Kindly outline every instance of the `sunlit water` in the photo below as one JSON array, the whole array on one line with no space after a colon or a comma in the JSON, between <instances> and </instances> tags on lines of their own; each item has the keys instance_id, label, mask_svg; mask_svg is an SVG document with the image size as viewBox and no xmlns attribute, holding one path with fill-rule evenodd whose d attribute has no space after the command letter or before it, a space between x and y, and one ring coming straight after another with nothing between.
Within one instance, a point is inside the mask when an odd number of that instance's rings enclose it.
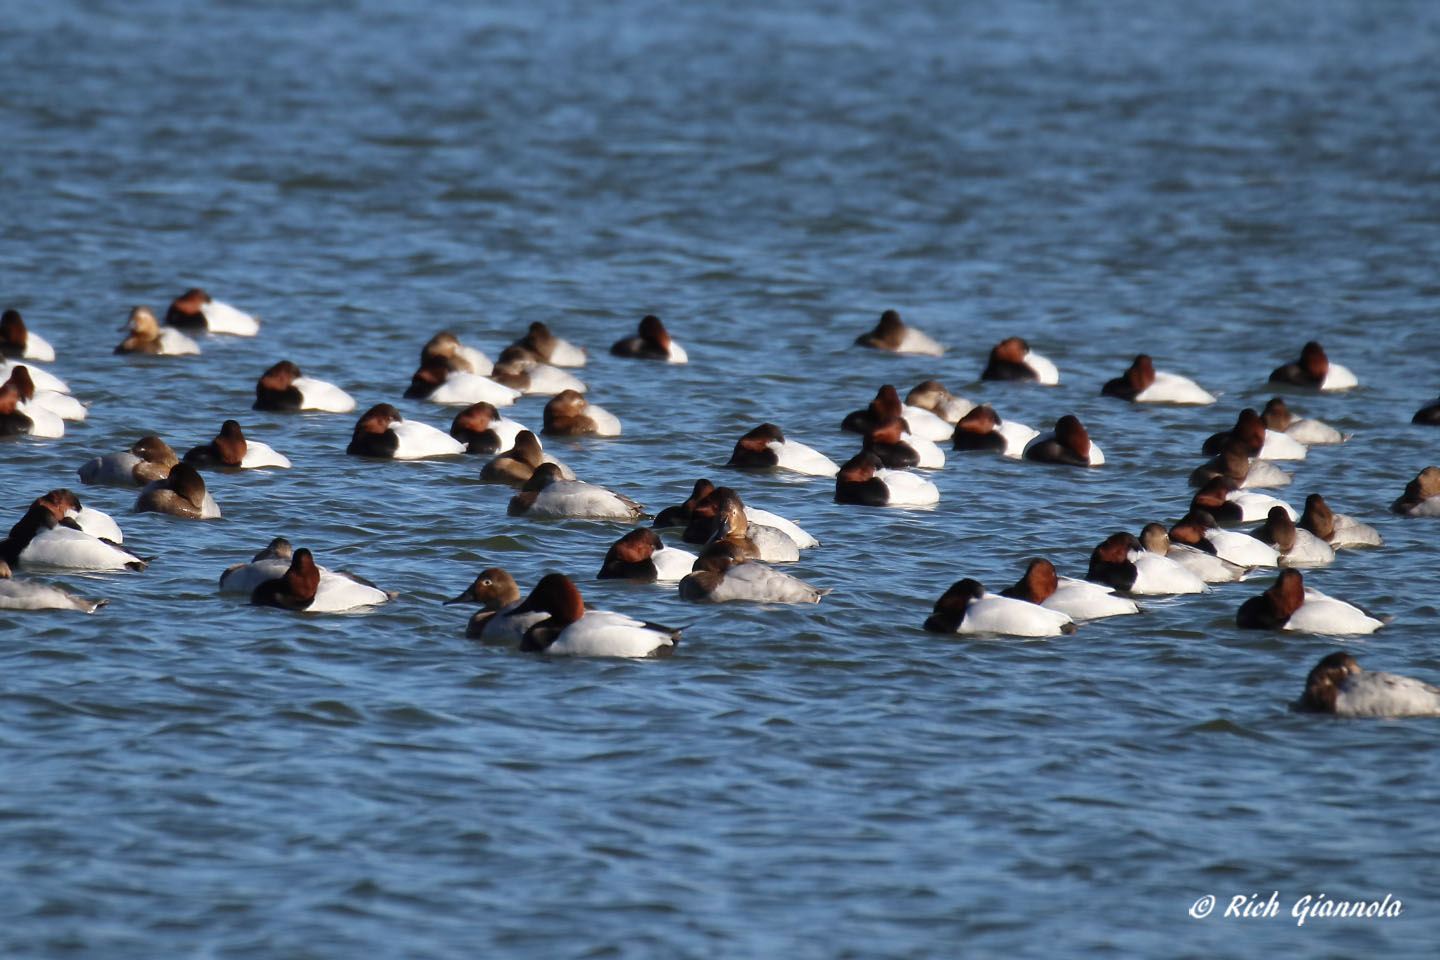
<instances>
[{"instance_id":1,"label":"sunlit water","mask_svg":"<svg viewBox=\"0 0 1440 960\"><path fill-rule=\"evenodd\" d=\"M1437 936L1432 721L1333 722L1287 712L1308 670L1337 640L1237 631L1233 613L1266 579L1168 601L1049 642L943 638L919 629L936 595L964 575L1003 588L1041 553L1075 576L1104 535L1183 514L1201 439L1274 394L1264 377L1314 337L1365 384L1345 396L1291 393L1290 406L1356 435L1294 466L1293 503L1313 491L1381 529L1384 549L1348 553L1309 582L1397 618L1353 650L1367 666L1440 678L1432 522L1392 517L1385 506L1436 453L1440 433L1408 424L1435 392L1440 140L1435 120L1440 12L1429 3L953 4L433 4L422 15L380 3L11 6L0 34L4 299L61 350L52 367L92 409L62 440L5 443L0 481L8 523L40 492L66 485L119 518L148 572L51 578L110 603L97 614L6 614L0 725L1 954L93 957L840 956L1056 955L1429 955ZM253 413L254 379L278 358L441 427L455 411L401 398L423 340L443 327L494 354L536 318L590 349L590 395L624 420L622 438L548 445L578 472L661 509L706 475L799 522L823 541L790 569L832 592L817 607L691 607L666 588L591 581L619 524L507 518L508 489L478 483L479 458L383 464L344 456L355 415ZM835 506L830 482L725 472L733 439L764 419L843 461L857 444L837 423L887 381L904 390L928 376L1041 429L1068 411L1081 416L1110 462L1088 473L960 454L935 476L943 498L933 511ZM676 656L663 662L552 662L465 639L466 608L441 606L486 565L505 565L525 587L551 569L571 574L592 603L686 628ZM225 518L206 523L130 513L134 490L78 485L75 467L155 431L181 450L210 439L227 416L292 458L294 469L207 476ZM280 534L401 594L374 613L314 617L251 607L214 589L218 574ZM133 359L110 354L130 305L164 306L193 283L263 317L258 339L204 338L201 357ZM1132 408L1097 393L1140 350L1223 395L1211 408ZM1017 333L1061 367L1056 388L978 382L988 347ZM871 354L849 345L888 306L951 346L942 359ZM614 359L605 350L646 312L660 313L693 360L683 368ZM1293 923L1288 906L1304 894L1405 901L1401 918ZM1190 919L1196 897L1277 891L1283 913L1273 920ZM511 414L538 427L543 399L526 397Z\"/></svg>"}]
</instances>

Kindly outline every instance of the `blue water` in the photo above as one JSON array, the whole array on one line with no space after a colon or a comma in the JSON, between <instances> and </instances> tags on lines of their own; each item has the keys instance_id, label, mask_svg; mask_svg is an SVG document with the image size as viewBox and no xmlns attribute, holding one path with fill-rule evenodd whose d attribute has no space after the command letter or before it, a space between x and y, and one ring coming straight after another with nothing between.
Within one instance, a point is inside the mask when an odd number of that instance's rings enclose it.
<instances>
[{"instance_id":1,"label":"blue water","mask_svg":"<svg viewBox=\"0 0 1440 960\"><path fill-rule=\"evenodd\" d=\"M50 578L110 604L95 615L1 613L0 954L9 957L451 957L1430 956L1438 936L1433 721L1331 722L1286 710L1334 638L1238 632L1233 612L1265 579L1146 605L1144 616L1086 623L1074 637L1036 642L935 637L919 629L937 595L965 575L1002 588L1040 553L1076 576L1099 539L1183 513L1200 440L1273 395L1265 374L1316 338L1364 384L1347 395L1289 394L1290 407L1355 435L1294 465L1293 503L1312 492L1381 529L1385 548L1347 554L1306 581L1397 619L1352 649L1366 666L1440 679L1432 522L1392 517L1385 507L1436 453L1440 434L1408 423L1434 395L1440 248L1439 7L1422 2L1124 3L496 4L137 3L4 4L0 97L3 297L61 351L53 367L92 408L61 440L8 442L0 452L0 503L12 518L45 490L65 485L120 519L147 572ZM834 591L815 608L691 607L665 588L591 581L620 525L507 518L509 490L478 483L479 459L373 464L343 455L355 416L251 412L255 378L278 358L441 427L454 411L401 398L422 342L443 327L494 354L536 318L591 350L590 395L625 422L621 439L548 444L580 474L659 508L683 500L696 476L732 481L749 501L794 518L822 540L792 571ZM1039 428L1076 412L1110 461L1087 473L977 456L952 456L935 510L875 511L833 505L829 482L729 474L721 467L736 436L765 419L840 460L856 445L837 423L888 381L904 390L928 376ZM570 573L592 603L687 627L677 655L664 662L551 662L466 640L464 608L441 606L486 565L504 565L526 587L550 569ZM78 485L73 469L154 431L183 451L231 417L294 460L293 470L207 476L225 518L205 523L130 512L134 490ZM217 574L280 534L401 594L368 614L312 617L250 607L214 589ZM263 318L258 339L204 338L199 358L112 356L127 310L197 285ZM1209 408L1131 408L1097 393L1140 350L1223 395ZM979 383L987 349L1017 333L1061 367L1058 388ZM950 346L942 359L872 355L849 345L888 306ZM604 351L646 312L659 313L692 356L684 368L620 361ZM1402 899L1400 918L1294 922L1289 905L1322 892L1331 899ZM1280 917L1222 919L1231 896L1277 891ZM536 427L543 400L526 397L512 415ZM1221 900L1209 920L1186 912L1205 893Z\"/></svg>"}]
</instances>

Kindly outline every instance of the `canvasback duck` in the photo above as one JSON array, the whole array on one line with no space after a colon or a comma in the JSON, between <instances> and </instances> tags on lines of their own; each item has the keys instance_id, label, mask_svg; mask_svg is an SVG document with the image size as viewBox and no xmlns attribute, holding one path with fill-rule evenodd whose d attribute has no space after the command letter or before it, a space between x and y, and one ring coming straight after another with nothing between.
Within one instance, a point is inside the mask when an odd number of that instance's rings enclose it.
<instances>
[{"instance_id":1,"label":"canvasback duck","mask_svg":"<svg viewBox=\"0 0 1440 960\"><path fill-rule=\"evenodd\" d=\"M62 488L49 491L36 501L48 507L57 521L66 525L72 525L92 536L118 544L123 543L124 538L119 526L109 515L95 508L83 506L78 496L72 490Z\"/></svg>"},{"instance_id":2,"label":"canvasback duck","mask_svg":"<svg viewBox=\"0 0 1440 960\"><path fill-rule=\"evenodd\" d=\"M841 425L842 430L863 434L892 419L902 419L902 428L906 441L912 435L923 440L931 441L948 439L953 428L932 411L906 406L900 402L898 394L893 385L885 383L877 392L876 396L865 409L853 411L844 418Z\"/></svg>"},{"instance_id":3,"label":"canvasback duck","mask_svg":"<svg viewBox=\"0 0 1440 960\"><path fill-rule=\"evenodd\" d=\"M407 460L464 454L464 445L446 433L428 424L412 420L405 420L393 405L382 403L371 407L356 423L346 453L350 455L382 459Z\"/></svg>"},{"instance_id":4,"label":"canvasback duck","mask_svg":"<svg viewBox=\"0 0 1440 960\"><path fill-rule=\"evenodd\" d=\"M687 543L702 544L724 542L734 546L737 557L772 562L793 562L799 559L800 544L803 539L808 547L815 541L792 523L761 511L754 511L745 505L736 491L727 487L712 487L692 508L682 538ZM751 513L767 516L772 522L751 518Z\"/></svg>"},{"instance_id":5,"label":"canvasback duck","mask_svg":"<svg viewBox=\"0 0 1440 960\"><path fill-rule=\"evenodd\" d=\"M192 288L173 300L167 311L165 323L169 326L187 330L252 337L259 332L259 321L254 317L226 303L214 299L202 288Z\"/></svg>"},{"instance_id":6,"label":"canvasback duck","mask_svg":"<svg viewBox=\"0 0 1440 960\"><path fill-rule=\"evenodd\" d=\"M1050 360L1030 350L1028 344L1023 338L1013 336L1005 339L992 348L987 365L981 376L981 380L1022 381L1033 381L1045 385L1059 384L1058 370Z\"/></svg>"},{"instance_id":7,"label":"canvasback duck","mask_svg":"<svg viewBox=\"0 0 1440 960\"><path fill-rule=\"evenodd\" d=\"M28 330L18 310L8 308L0 316L0 355L13 360L28 360L46 363L55 361L54 348L42 337Z\"/></svg>"},{"instance_id":8,"label":"canvasback duck","mask_svg":"<svg viewBox=\"0 0 1440 960\"><path fill-rule=\"evenodd\" d=\"M1411 423L1421 425L1440 425L1440 399L1437 400L1419 409L1412 417Z\"/></svg>"},{"instance_id":9,"label":"canvasback duck","mask_svg":"<svg viewBox=\"0 0 1440 960\"><path fill-rule=\"evenodd\" d=\"M1066 615L1074 620L1091 619L1140 613L1140 608L1133 600L1119 596L1108 586L1067 577L1059 577L1050 561L1041 557L1030 561L1023 576L1017 583L1001 592L1001 596L1037 604Z\"/></svg>"},{"instance_id":10,"label":"canvasback duck","mask_svg":"<svg viewBox=\"0 0 1440 960\"><path fill-rule=\"evenodd\" d=\"M503 452L512 448L519 433L526 430L522 423L502 417L493 404L483 401L472 404L455 415L450 428L450 435L465 444L467 453L493 454Z\"/></svg>"},{"instance_id":11,"label":"canvasback duck","mask_svg":"<svg viewBox=\"0 0 1440 960\"><path fill-rule=\"evenodd\" d=\"M618 613L586 609L578 588L564 575L552 573L542 577L530 594L516 609L516 613L545 612L549 617L527 628L519 649L556 656L595 656L637 658L669 655L680 638L681 630L640 621Z\"/></svg>"},{"instance_id":12,"label":"canvasback duck","mask_svg":"<svg viewBox=\"0 0 1440 960\"><path fill-rule=\"evenodd\" d=\"M621 423L615 416L597 405L590 403L579 391L565 390L554 396L547 402L542 415L542 433L553 436L573 436L590 435L608 437L621 436Z\"/></svg>"},{"instance_id":13,"label":"canvasback duck","mask_svg":"<svg viewBox=\"0 0 1440 960\"><path fill-rule=\"evenodd\" d=\"M1343 366L1330 362L1323 347L1317 341L1309 341L1303 347L1298 361L1281 365L1270 374L1269 381L1313 388L1325 391L1336 391L1352 388L1358 385L1358 380L1353 372Z\"/></svg>"},{"instance_id":14,"label":"canvasback duck","mask_svg":"<svg viewBox=\"0 0 1440 960\"><path fill-rule=\"evenodd\" d=\"M587 361L587 353L585 349L569 342L553 334L545 323L536 321L530 324L525 335L513 344L524 348L546 363L562 367L583 367Z\"/></svg>"},{"instance_id":15,"label":"canvasback duck","mask_svg":"<svg viewBox=\"0 0 1440 960\"><path fill-rule=\"evenodd\" d=\"M420 364L403 395L408 399L423 399L442 404L469 404L484 402L497 406L510 406L522 393L487 376L454 369L446 358L438 355L422 356Z\"/></svg>"},{"instance_id":16,"label":"canvasback duck","mask_svg":"<svg viewBox=\"0 0 1440 960\"><path fill-rule=\"evenodd\" d=\"M1335 558L1334 550L1327 542L1308 530L1297 527L1294 520L1279 506L1271 509L1264 524L1251 533L1254 538L1275 548L1279 554L1279 564L1286 566L1321 566L1331 563Z\"/></svg>"},{"instance_id":17,"label":"canvasback duck","mask_svg":"<svg viewBox=\"0 0 1440 960\"><path fill-rule=\"evenodd\" d=\"M327 578L315 563L311 551L306 548L298 548L293 551L288 568L280 576L260 582L252 591L250 601L252 605L278 607L283 609L313 613L333 613L382 604L394 598L395 593L383 590L368 581L349 573L333 573Z\"/></svg>"},{"instance_id":18,"label":"canvasback duck","mask_svg":"<svg viewBox=\"0 0 1440 960\"><path fill-rule=\"evenodd\" d=\"M1247 446L1241 441L1232 438L1226 444L1222 452L1211 460L1192 471L1189 478L1190 486L1201 486L1217 475L1227 477L1242 489L1264 488L1288 485L1292 479L1292 474L1264 460L1252 460L1247 452Z\"/></svg>"},{"instance_id":19,"label":"canvasback duck","mask_svg":"<svg viewBox=\"0 0 1440 960\"><path fill-rule=\"evenodd\" d=\"M1317 493L1308 496L1305 502L1304 512L1297 524L1338 550L1343 547L1381 546L1384 542L1376 529L1347 515L1334 513L1321 495Z\"/></svg>"},{"instance_id":20,"label":"canvasback duck","mask_svg":"<svg viewBox=\"0 0 1440 960\"><path fill-rule=\"evenodd\" d=\"M97 608L105 604L108 600L87 600L71 594L57 587L33 581L13 579L10 567L4 560L0 560L0 610L76 610L87 614L94 613Z\"/></svg>"},{"instance_id":21,"label":"canvasback duck","mask_svg":"<svg viewBox=\"0 0 1440 960\"><path fill-rule=\"evenodd\" d=\"M56 438L64 435L64 421L48 411L29 408L23 404L20 391L12 380L6 380L0 387L0 437L14 437L28 435L44 438Z\"/></svg>"},{"instance_id":22,"label":"canvasback duck","mask_svg":"<svg viewBox=\"0 0 1440 960\"><path fill-rule=\"evenodd\" d=\"M488 376L493 366L488 356L478 349L462 344L451 331L440 331L432 336L422 348L420 355L420 363L423 367L427 358L434 357L442 358L450 370Z\"/></svg>"},{"instance_id":23,"label":"canvasback duck","mask_svg":"<svg viewBox=\"0 0 1440 960\"><path fill-rule=\"evenodd\" d=\"M827 457L805 444L786 439L779 427L772 423L763 423L741 437L736 443L726 466L749 470L783 470L810 476L832 477L838 473L840 467Z\"/></svg>"},{"instance_id":24,"label":"canvasback duck","mask_svg":"<svg viewBox=\"0 0 1440 960\"><path fill-rule=\"evenodd\" d=\"M155 512L193 519L212 519L221 517L220 509L206 489L203 478L193 466L182 461L171 468L167 478L149 483L140 493L133 508L134 512Z\"/></svg>"},{"instance_id":25,"label":"canvasback duck","mask_svg":"<svg viewBox=\"0 0 1440 960\"><path fill-rule=\"evenodd\" d=\"M1135 536L1124 532L1116 532L1103 541L1092 551L1085 579L1112 587L1116 590L1136 596L1205 593L1212 589L1205 581L1176 561L1146 550Z\"/></svg>"},{"instance_id":26,"label":"canvasback duck","mask_svg":"<svg viewBox=\"0 0 1440 960\"><path fill-rule=\"evenodd\" d=\"M1269 495L1241 490L1234 481L1225 476L1215 476L1204 483L1191 500L1190 509L1207 512L1219 525L1236 525L1242 523L1263 521L1273 507L1281 507L1294 519L1299 519L1299 513L1287 503Z\"/></svg>"},{"instance_id":27,"label":"canvasback duck","mask_svg":"<svg viewBox=\"0 0 1440 960\"><path fill-rule=\"evenodd\" d=\"M1099 446L1091 440L1082 423L1076 416L1067 414L1056 421L1054 431L1051 435L1038 436L1025 447L1023 457L1028 460L1039 462L1077 466L1097 466L1105 464L1105 457Z\"/></svg>"},{"instance_id":28,"label":"canvasback duck","mask_svg":"<svg viewBox=\"0 0 1440 960\"><path fill-rule=\"evenodd\" d=\"M1236 441L1244 446L1247 456L1264 460L1302 460L1306 458L1308 450L1306 445L1288 434L1267 428L1262 415L1248 406L1241 411L1232 429L1211 435L1202 445L1202 453L1212 456L1222 453L1229 442Z\"/></svg>"},{"instance_id":29,"label":"canvasback duck","mask_svg":"<svg viewBox=\"0 0 1440 960\"><path fill-rule=\"evenodd\" d=\"M492 567L482 570L464 591L443 604L482 603L482 609L474 614L467 623L466 637L487 642L519 647L527 628L546 619L550 615L544 611L516 612L522 601L519 589L512 576L505 569Z\"/></svg>"},{"instance_id":30,"label":"canvasback duck","mask_svg":"<svg viewBox=\"0 0 1440 960\"><path fill-rule=\"evenodd\" d=\"M641 582L678 581L689 574L698 558L694 553L665 545L659 536L650 528L638 528L627 533L610 546L596 579L624 579Z\"/></svg>"},{"instance_id":31,"label":"canvasback duck","mask_svg":"<svg viewBox=\"0 0 1440 960\"><path fill-rule=\"evenodd\" d=\"M25 366L34 386L37 391L50 391L62 394L70 394L70 388L65 381L44 369L32 363L16 361L0 358L0 383L8 380L19 366Z\"/></svg>"},{"instance_id":32,"label":"canvasback duck","mask_svg":"<svg viewBox=\"0 0 1440 960\"><path fill-rule=\"evenodd\" d=\"M891 352L940 356L944 354L944 347L928 335L903 323L898 312L892 309L888 309L883 312L876 325L872 330L855 338L855 345Z\"/></svg>"},{"instance_id":33,"label":"canvasback duck","mask_svg":"<svg viewBox=\"0 0 1440 960\"><path fill-rule=\"evenodd\" d=\"M1101 395L1115 397L1136 403L1147 402L1199 405L1215 403L1216 398L1192 380L1183 376L1163 371L1155 371L1151 356L1140 353L1122 375L1107 382L1102 386Z\"/></svg>"},{"instance_id":34,"label":"canvasback duck","mask_svg":"<svg viewBox=\"0 0 1440 960\"><path fill-rule=\"evenodd\" d=\"M1173 543L1188 545L1217 556L1233 564L1248 568L1278 566L1280 557L1277 549L1249 534L1221 529L1206 511L1193 509L1171 528L1168 535Z\"/></svg>"},{"instance_id":35,"label":"canvasback duck","mask_svg":"<svg viewBox=\"0 0 1440 960\"><path fill-rule=\"evenodd\" d=\"M171 356L199 354L200 349L195 341L174 327L161 328L153 313L146 306L138 305L131 310L124 328L129 334L113 349L115 354L141 353L145 354Z\"/></svg>"},{"instance_id":36,"label":"canvasback duck","mask_svg":"<svg viewBox=\"0 0 1440 960\"><path fill-rule=\"evenodd\" d=\"M366 579L346 571L333 571L314 563L312 554L310 564L319 575L312 601L304 608L309 612L340 612L358 607L382 604L396 597L396 592L382 590ZM293 565L294 555L291 544L285 537L276 537L249 562L231 565L219 577L219 590L223 592L239 592L253 597L254 591L267 582L284 579ZM297 596L292 585L288 595ZM303 581L306 576L302 573L298 576Z\"/></svg>"},{"instance_id":37,"label":"canvasback duck","mask_svg":"<svg viewBox=\"0 0 1440 960\"><path fill-rule=\"evenodd\" d=\"M502 352L493 367L490 376L493 380L519 392L523 395L554 395L567 390L583 393L588 390L587 385L577 377L559 367L536 359L521 347L509 346Z\"/></svg>"},{"instance_id":38,"label":"canvasback duck","mask_svg":"<svg viewBox=\"0 0 1440 960\"><path fill-rule=\"evenodd\" d=\"M1307 675L1304 692L1291 706L1297 712L1329 713L1339 716L1373 717L1440 716L1440 688L1410 677L1384 672L1363 670L1353 656L1342 651L1326 655Z\"/></svg>"},{"instance_id":39,"label":"canvasback duck","mask_svg":"<svg viewBox=\"0 0 1440 960\"><path fill-rule=\"evenodd\" d=\"M942 420L953 427L961 418L975 407L974 403L965 398L952 395L939 380L931 379L922 382L910 390L905 399L905 406L932 412ZM930 437L937 440L942 438Z\"/></svg>"},{"instance_id":40,"label":"canvasback duck","mask_svg":"<svg viewBox=\"0 0 1440 960\"><path fill-rule=\"evenodd\" d=\"M1319 420L1307 418L1297 418L1289 411L1283 397L1273 397L1267 403L1261 415L1268 431L1282 432L1300 442L1309 445L1320 445L1341 443L1349 439L1353 434L1344 434Z\"/></svg>"},{"instance_id":41,"label":"canvasback duck","mask_svg":"<svg viewBox=\"0 0 1440 960\"><path fill-rule=\"evenodd\" d=\"M643 509L638 502L598 485L578 480L564 480L557 464L543 463L535 469L520 491L511 498L507 510L509 516L552 517L566 517L634 521L641 516Z\"/></svg>"},{"instance_id":42,"label":"canvasback duck","mask_svg":"<svg viewBox=\"0 0 1440 960\"><path fill-rule=\"evenodd\" d=\"M1395 513L1408 516L1429 517L1440 516L1440 467L1427 466L1407 485L1403 494L1392 503L1391 510Z\"/></svg>"},{"instance_id":43,"label":"canvasback duck","mask_svg":"<svg viewBox=\"0 0 1440 960\"><path fill-rule=\"evenodd\" d=\"M940 497L938 487L927 479L903 470L885 469L879 457L867 450L863 450L840 467L836 478L834 499L836 503L872 506L929 506L938 502Z\"/></svg>"},{"instance_id":44,"label":"canvasback duck","mask_svg":"<svg viewBox=\"0 0 1440 960\"><path fill-rule=\"evenodd\" d=\"M1021 459L1027 445L1039 435L1039 431L1015 421L1003 420L989 404L981 404L968 412L957 422L952 434L952 449L964 451L978 450L998 452L1013 459Z\"/></svg>"},{"instance_id":45,"label":"canvasback duck","mask_svg":"<svg viewBox=\"0 0 1440 960\"><path fill-rule=\"evenodd\" d=\"M876 425L863 436L862 450L875 454L884 466L891 469L905 469L911 467L923 469L939 469L944 466L945 456L942 450L931 441L909 434L905 429L905 420L895 417Z\"/></svg>"},{"instance_id":46,"label":"canvasback duck","mask_svg":"<svg viewBox=\"0 0 1440 960\"><path fill-rule=\"evenodd\" d=\"M637 334L617 340L610 348L610 353L615 356L657 360L678 364L688 363L688 356L683 347L673 341L660 319L654 315L645 315L639 323Z\"/></svg>"},{"instance_id":47,"label":"canvasback duck","mask_svg":"<svg viewBox=\"0 0 1440 960\"><path fill-rule=\"evenodd\" d=\"M138 571L146 569L149 560L139 557L117 544L85 532L76 521L63 519L63 513L38 498L0 544L0 558L14 569L40 567L98 571L128 569Z\"/></svg>"},{"instance_id":48,"label":"canvasback duck","mask_svg":"<svg viewBox=\"0 0 1440 960\"><path fill-rule=\"evenodd\" d=\"M1383 626L1385 621L1353 605L1329 596L1305 586L1300 571L1292 567L1281 570L1274 584L1263 593L1245 601L1237 611L1236 623L1239 628L1282 630L1333 635L1362 635L1371 633Z\"/></svg>"},{"instance_id":49,"label":"canvasback duck","mask_svg":"<svg viewBox=\"0 0 1440 960\"><path fill-rule=\"evenodd\" d=\"M266 467L291 468L291 462L268 445L245 437L238 421L231 419L223 422L220 432L210 443L195 446L185 453L183 461L197 468L253 469Z\"/></svg>"},{"instance_id":50,"label":"canvasback duck","mask_svg":"<svg viewBox=\"0 0 1440 960\"><path fill-rule=\"evenodd\" d=\"M554 464L559 470L559 477L563 480L576 480L575 476L571 470L544 452L538 439L530 430L521 430L508 450L489 461L481 470L480 479L486 482L502 483L521 488L532 476L536 468L545 463Z\"/></svg>"},{"instance_id":51,"label":"canvasback duck","mask_svg":"<svg viewBox=\"0 0 1440 960\"><path fill-rule=\"evenodd\" d=\"M766 510L742 503L742 510L748 524L769 527L781 532L792 541L797 549L807 549L818 545L819 541L792 521ZM709 479L702 478L696 481L689 497L683 503L666 508L660 512L652 523L652 527L686 527L691 523L696 507L717 489ZM707 542L716 527L712 526L695 542ZM714 502L707 509L707 516L712 518L716 516Z\"/></svg>"},{"instance_id":52,"label":"canvasback duck","mask_svg":"<svg viewBox=\"0 0 1440 960\"><path fill-rule=\"evenodd\" d=\"M1242 579L1253 569L1226 560L1218 556L1209 542L1202 539L1204 546L1173 542L1162 524L1151 522L1143 526L1139 539L1142 546L1146 551L1174 560L1207 583L1230 582Z\"/></svg>"},{"instance_id":53,"label":"canvasback duck","mask_svg":"<svg viewBox=\"0 0 1440 960\"><path fill-rule=\"evenodd\" d=\"M955 583L936 601L932 613L923 625L926 630L934 633L993 634L1027 637L1047 637L1073 633L1077 627L1071 617L1064 613L1024 600L988 594L977 580L966 578Z\"/></svg>"},{"instance_id":54,"label":"canvasback duck","mask_svg":"<svg viewBox=\"0 0 1440 960\"><path fill-rule=\"evenodd\" d=\"M256 410L289 412L307 410L342 413L355 409L355 401L348 393L332 383L304 376L298 366L289 360L283 360L269 367L259 378L256 388L256 400L251 407Z\"/></svg>"},{"instance_id":55,"label":"canvasback duck","mask_svg":"<svg viewBox=\"0 0 1440 960\"><path fill-rule=\"evenodd\" d=\"M822 597L830 592L830 588L818 588L803 580L775 569L758 560L739 557L732 544L717 543L708 548L693 564L693 569L679 581L678 588L680 598L692 602L723 602L738 601L758 603L818 603Z\"/></svg>"},{"instance_id":56,"label":"canvasback duck","mask_svg":"<svg viewBox=\"0 0 1440 960\"><path fill-rule=\"evenodd\" d=\"M141 486L168 477L170 470L179 460L172 448L156 435L141 438L127 450L95 457L76 470L80 480L88 484L112 484Z\"/></svg>"},{"instance_id":57,"label":"canvasback duck","mask_svg":"<svg viewBox=\"0 0 1440 960\"><path fill-rule=\"evenodd\" d=\"M652 527L684 527L690 523L695 507L716 489L713 483L707 478L696 479L689 497L682 503L665 508L658 513L652 523Z\"/></svg>"},{"instance_id":58,"label":"canvasback duck","mask_svg":"<svg viewBox=\"0 0 1440 960\"><path fill-rule=\"evenodd\" d=\"M46 411L63 420L84 421L87 416L87 405L67 393L39 388L32 376L31 368L23 364L12 364L9 368L8 382L14 386L22 402L22 409L26 411L36 408Z\"/></svg>"}]
</instances>

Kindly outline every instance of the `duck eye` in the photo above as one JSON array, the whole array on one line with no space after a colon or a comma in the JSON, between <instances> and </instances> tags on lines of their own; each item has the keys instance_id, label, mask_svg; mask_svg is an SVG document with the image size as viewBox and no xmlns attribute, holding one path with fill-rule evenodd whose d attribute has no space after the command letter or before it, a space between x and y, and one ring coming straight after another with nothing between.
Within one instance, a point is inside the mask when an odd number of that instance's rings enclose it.
<instances>
[{"instance_id":1,"label":"duck eye","mask_svg":"<svg viewBox=\"0 0 1440 960\"><path fill-rule=\"evenodd\" d=\"M487 586L492 585L492 581L489 577L482 580L482 586Z\"/></svg>"}]
</instances>

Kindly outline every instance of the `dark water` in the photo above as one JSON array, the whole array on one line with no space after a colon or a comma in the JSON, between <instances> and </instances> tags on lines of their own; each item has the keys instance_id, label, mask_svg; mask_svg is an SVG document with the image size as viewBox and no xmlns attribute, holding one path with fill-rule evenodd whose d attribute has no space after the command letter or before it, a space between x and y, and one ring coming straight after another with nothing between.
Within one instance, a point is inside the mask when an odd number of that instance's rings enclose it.
<instances>
[{"instance_id":1,"label":"dark water","mask_svg":"<svg viewBox=\"0 0 1440 960\"><path fill-rule=\"evenodd\" d=\"M154 563L146 573L53 578L111 603L96 616L7 614L0 702L0 954L19 957L685 956L1432 956L1439 927L1431 721L1329 722L1286 712L1308 669L1336 640L1237 632L1233 610L1264 584L1228 585L1042 643L937 638L918 629L936 595L962 575L1003 587L1038 553L1074 575L1106 533L1183 513L1199 440L1272 394L1264 375L1314 337L1364 383L1346 396L1291 395L1291 407L1356 435L1299 463L1290 500L1314 491L1381 529L1386 548L1346 554L1310 582L1397 618L1353 649L1368 666L1440 678L1432 522L1392 518L1384 507L1436 453L1440 434L1407 423L1436 390L1440 185L1440 8L1421 2L1136 3L512 4L182 4L10 4L0 31L4 298L61 351L53 368L92 409L63 439L6 444L0 486L10 517L90 457L156 431L180 448L209 439L227 416L292 458L295 469L210 477L225 519L204 524L129 513L133 490L81 488ZM794 570L834 592L816 607L698 609L660 588L589 582L617 525L507 519L508 490L479 484L475 460L375 464L343 456L354 416L250 412L258 372L284 356L369 403L400 400L421 342L443 327L494 353L536 318L591 348L591 395L625 421L623 438L550 446L580 473L659 507L681 500L697 475L731 478L751 501L795 518L823 540ZM934 511L865 511L831 504L829 483L723 474L735 436L765 418L841 460L855 444L835 424L886 381L905 388L929 376L1036 427L1077 412L1111 461L1083 475L984 457L951 458ZM548 662L466 641L463 609L439 605L492 563L527 585L549 569L570 572L593 603L689 627L668 662ZM369 615L303 616L250 608L213 590L217 574L279 533L402 594ZM264 318L259 339L206 338L199 358L123 359L109 353L131 304L159 307L193 283ZM1140 350L1224 395L1212 408L1128 408L1096 394ZM978 383L986 349L1013 332L1058 362L1063 382L1051 390ZM861 354L847 344L888 306L951 346L941 360ZM603 349L647 311L663 316L694 362L676 368L614 361ZM1300 896L1379 899L1403 900L1400 918L1295 922L1289 908ZM1221 919L1230 896L1275 890L1279 918ZM403 400L404 413L443 426L452 411ZM1221 900L1207 921L1186 914L1204 893ZM541 400L527 397L513 415L538 426Z\"/></svg>"}]
</instances>

